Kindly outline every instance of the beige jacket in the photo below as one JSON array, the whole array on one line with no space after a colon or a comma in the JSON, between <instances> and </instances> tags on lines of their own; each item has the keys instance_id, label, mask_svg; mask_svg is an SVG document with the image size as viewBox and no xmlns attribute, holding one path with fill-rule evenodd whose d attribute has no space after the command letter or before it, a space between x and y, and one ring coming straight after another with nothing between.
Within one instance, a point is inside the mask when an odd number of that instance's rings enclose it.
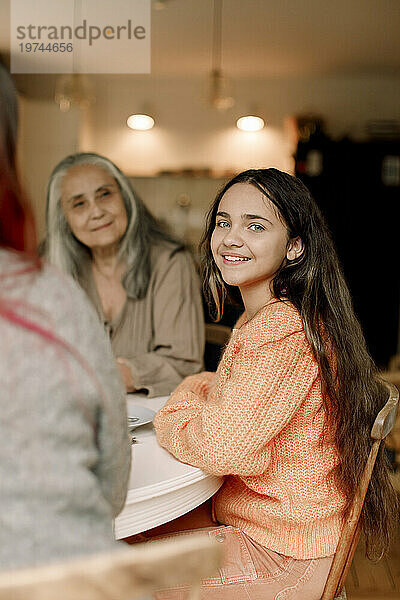
<instances>
[{"instance_id":1,"label":"beige jacket","mask_svg":"<svg viewBox=\"0 0 400 600\"><path fill-rule=\"evenodd\" d=\"M120 314L111 322L106 322L89 265L85 268L81 283L95 307L101 320L109 331L114 355L125 358L131 369L133 379L137 388L146 390L150 397L166 395L172 392L184 377L199 372L203 365L204 339L204 322L200 291L199 280L189 253L181 249L177 249L169 244L158 244L153 246L151 253L151 276L146 296L139 300L128 298Z\"/></svg>"}]
</instances>

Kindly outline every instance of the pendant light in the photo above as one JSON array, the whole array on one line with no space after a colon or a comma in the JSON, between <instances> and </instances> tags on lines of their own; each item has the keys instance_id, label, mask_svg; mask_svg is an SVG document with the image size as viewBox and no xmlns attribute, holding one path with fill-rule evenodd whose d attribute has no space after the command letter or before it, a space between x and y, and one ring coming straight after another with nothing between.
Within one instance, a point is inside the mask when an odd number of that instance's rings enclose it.
<instances>
[{"instance_id":1,"label":"pendant light","mask_svg":"<svg viewBox=\"0 0 400 600\"><path fill-rule=\"evenodd\" d=\"M91 82L85 75L77 73L72 73L70 74L60 75L56 82L54 99L58 106L61 112L68 112L71 107L77 107L81 109L88 109L95 101L95 96Z\"/></svg>"},{"instance_id":2,"label":"pendant light","mask_svg":"<svg viewBox=\"0 0 400 600\"><path fill-rule=\"evenodd\" d=\"M230 83L222 71L222 0L214 0L213 7L213 30L212 53L212 67L210 75L210 87L209 102L212 107L218 110L226 110L230 108L234 105L234 99L230 92Z\"/></svg>"}]
</instances>

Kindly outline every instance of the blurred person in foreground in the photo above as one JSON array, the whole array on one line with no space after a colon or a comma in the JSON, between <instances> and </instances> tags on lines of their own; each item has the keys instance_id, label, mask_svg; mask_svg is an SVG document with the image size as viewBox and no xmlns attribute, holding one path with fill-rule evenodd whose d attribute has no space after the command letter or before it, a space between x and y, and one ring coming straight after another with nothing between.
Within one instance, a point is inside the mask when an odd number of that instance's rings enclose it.
<instances>
[{"instance_id":1,"label":"blurred person in foreground","mask_svg":"<svg viewBox=\"0 0 400 600\"><path fill-rule=\"evenodd\" d=\"M32 250L35 246L33 220L23 198L15 165L15 150L17 123L17 98L11 78L0 63L0 368L2 409L0 424L0 568L5 569L34 565L118 547L113 535L112 520L124 506L130 465L130 453L124 391L107 339L81 289L51 266L42 263Z\"/></svg>"},{"instance_id":2,"label":"blurred person in foreground","mask_svg":"<svg viewBox=\"0 0 400 600\"><path fill-rule=\"evenodd\" d=\"M47 198L45 254L51 263L75 278L87 293L110 337L113 350L128 392L143 390L151 397L169 394L184 377L201 371L204 348L204 324L199 281L191 258L181 245L167 235L133 190L127 177L107 158L91 153L80 153L67 157L55 167L49 181Z\"/></svg>"}]
</instances>

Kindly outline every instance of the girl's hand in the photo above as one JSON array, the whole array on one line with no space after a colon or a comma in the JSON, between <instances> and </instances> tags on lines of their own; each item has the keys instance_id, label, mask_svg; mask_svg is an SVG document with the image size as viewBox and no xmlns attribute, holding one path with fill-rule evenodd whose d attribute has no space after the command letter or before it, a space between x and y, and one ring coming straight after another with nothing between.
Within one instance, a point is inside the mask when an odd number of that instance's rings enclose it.
<instances>
[{"instance_id":1,"label":"girl's hand","mask_svg":"<svg viewBox=\"0 0 400 600\"><path fill-rule=\"evenodd\" d=\"M116 360L117 366L119 370L123 380L127 392L135 392L136 388L132 376L129 366L127 366L123 358L119 356Z\"/></svg>"}]
</instances>

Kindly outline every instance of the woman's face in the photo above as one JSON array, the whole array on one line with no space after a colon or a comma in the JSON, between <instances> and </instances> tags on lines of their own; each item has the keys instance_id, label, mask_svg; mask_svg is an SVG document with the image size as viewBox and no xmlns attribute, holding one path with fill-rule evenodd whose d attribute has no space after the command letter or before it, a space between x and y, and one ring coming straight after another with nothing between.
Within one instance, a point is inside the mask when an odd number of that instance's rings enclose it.
<instances>
[{"instance_id":1,"label":"woman's face","mask_svg":"<svg viewBox=\"0 0 400 600\"><path fill-rule=\"evenodd\" d=\"M287 229L279 218L273 205L255 186L245 183L240 183L232 185L221 199L216 217L215 227L211 240L211 248L214 259L225 283L239 287L242 295L250 290L254 293L260 293L260 306L264 305L270 289L269 285L279 268L285 260L295 258L292 246L288 239Z\"/></svg>"},{"instance_id":2,"label":"woman's face","mask_svg":"<svg viewBox=\"0 0 400 600\"><path fill-rule=\"evenodd\" d=\"M98 166L92 165L78 165L70 168L62 181L61 188L61 205L68 224L76 238L91 250L102 249L118 248L118 244L127 229L128 221L125 207L119 187L115 179L105 170Z\"/></svg>"}]
</instances>

